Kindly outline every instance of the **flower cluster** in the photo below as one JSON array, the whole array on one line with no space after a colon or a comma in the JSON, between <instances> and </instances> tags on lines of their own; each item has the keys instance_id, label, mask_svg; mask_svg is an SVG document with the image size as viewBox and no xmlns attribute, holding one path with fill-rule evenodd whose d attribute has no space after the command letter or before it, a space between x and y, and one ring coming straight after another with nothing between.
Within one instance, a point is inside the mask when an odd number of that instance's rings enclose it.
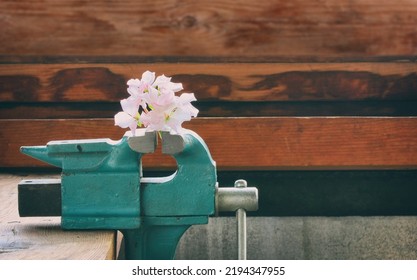
<instances>
[{"instance_id":1,"label":"flower cluster","mask_svg":"<svg viewBox=\"0 0 417 280\"><path fill-rule=\"evenodd\" d=\"M171 83L171 78L163 75L156 77L154 72L146 71L143 74L141 79L130 79L127 83L128 87L127 91L131 95L127 98L120 101L121 105L123 111L116 114L114 118L115 124L123 128L130 128L134 136L136 128L143 125L147 131L169 131L176 134L181 134L182 130L181 126L184 121L188 121L197 116L198 110L190 103L197 100L193 93L183 93L179 96L174 95L177 92L183 90L182 83Z\"/></svg>"}]
</instances>

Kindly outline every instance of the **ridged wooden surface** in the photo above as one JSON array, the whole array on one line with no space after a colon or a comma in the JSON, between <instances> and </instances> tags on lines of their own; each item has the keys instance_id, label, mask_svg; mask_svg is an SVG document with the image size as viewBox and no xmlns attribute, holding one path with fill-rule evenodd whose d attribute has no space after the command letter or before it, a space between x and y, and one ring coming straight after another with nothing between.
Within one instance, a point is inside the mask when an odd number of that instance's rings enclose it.
<instances>
[{"instance_id":1,"label":"ridged wooden surface","mask_svg":"<svg viewBox=\"0 0 417 280\"><path fill-rule=\"evenodd\" d=\"M33 63L0 63L0 101L7 102L117 102L127 97L126 82L132 78L139 78L147 70L173 77L173 81L182 83L186 91L195 92L197 99L201 101L242 101L246 102L273 101L347 101L370 100L417 100L417 64L412 61L321 63L308 62L300 63L261 62L256 61L249 63L242 62L192 63L121 63L73 63L67 64L53 63L49 64Z\"/></svg>"},{"instance_id":2,"label":"ridged wooden surface","mask_svg":"<svg viewBox=\"0 0 417 280\"><path fill-rule=\"evenodd\" d=\"M260 55L272 56L283 55L357 56L388 55L417 55L417 6L414 0L387 1L334 0L258 1L241 0L227 1L179 1L175 0L119 1L22 1L4 0L0 2L0 27L2 25L0 53L22 55L141 55L170 56L174 55L207 56L232 56L239 55L256 57Z\"/></svg>"},{"instance_id":3,"label":"ridged wooden surface","mask_svg":"<svg viewBox=\"0 0 417 280\"><path fill-rule=\"evenodd\" d=\"M281 61L269 62L258 59L245 62L239 60L215 59L208 61L201 61L177 63L135 58L131 60L114 56L111 63L101 58L90 57L82 62L74 62L75 58L48 58L43 62L31 57L16 63L10 57L0 64L0 119L112 118L120 108L119 101L128 96L126 89L126 81L131 78L140 77L143 71L148 70L174 77L173 81L182 82L186 92L194 92L198 100L194 104L200 111L199 116L204 117L310 116L417 116L417 66L412 58L402 60L391 58L378 60L318 62L285 62Z\"/></svg>"},{"instance_id":4,"label":"ridged wooden surface","mask_svg":"<svg viewBox=\"0 0 417 280\"><path fill-rule=\"evenodd\" d=\"M27 172L32 167L43 170L49 166L21 154L18 149L24 145L44 145L51 140L106 138L119 139L125 131L113 125L112 117L120 110L119 100L127 96L126 81L148 70L174 77L173 81L182 82L186 91L195 93L198 99L195 104L200 110L199 118L184 125L200 134L206 142L218 167L220 185L228 173L228 184L232 186L234 179L246 178L260 190L260 215L337 215L412 214L416 212L413 202L417 156L417 3L413 0L387 1L361 0L229 1L158 0L132 1L78 1L25 1L3 0L0 5L0 170ZM61 232L58 219L40 218L18 218L17 213L16 187L21 176L3 174L0 178L0 259L105 259L115 257L114 234L109 232ZM176 169L173 159L158 153L143 157L145 173L163 169Z\"/></svg>"},{"instance_id":5,"label":"ridged wooden surface","mask_svg":"<svg viewBox=\"0 0 417 280\"><path fill-rule=\"evenodd\" d=\"M244 169L257 170L307 169L342 169L417 168L417 117L391 118L325 117L290 117L266 117L264 118L199 118L188 123L186 127L195 131L206 141L219 170L240 170ZM0 166L23 167L46 166L40 162L19 153L19 147L25 145L44 145L51 140L63 140L97 138L111 138L115 140L122 138L124 130L114 126L113 119L74 119L70 120L0 120L2 130L0 142L7 144L7 149L1 149ZM150 169L165 168L172 168L174 164L170 157L155 153L144 158L144 166Z\"/></svg>"}]
</instances>

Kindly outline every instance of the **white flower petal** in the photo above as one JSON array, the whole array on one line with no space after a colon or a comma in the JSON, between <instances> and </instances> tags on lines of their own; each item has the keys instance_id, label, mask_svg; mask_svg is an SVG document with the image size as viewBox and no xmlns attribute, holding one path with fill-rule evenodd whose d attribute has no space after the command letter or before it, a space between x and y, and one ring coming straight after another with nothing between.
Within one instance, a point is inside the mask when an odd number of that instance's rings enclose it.
<instances>
[{"instance_id":1,"label":"white flower petal","mask_svg":"<svg viewBox=\"0 0 417 280\"><path fill-rule=\"evenodd\" d=\"M135 133L138 126L136 120L135 121L135 122L130 123L129 127L131 131L133 136L135 136Z\"/></svg>"},{"instance_id":2,"label":"white flower petal","mask_svg":"<svg viewBox=\"0 0 417 280\"><path fill-rule=\"evenodd\" d=\"M141 80L142 84L151 85L152 85L155 79L155 72L146 71L142 74L142 78Z\"/></svg>"},{"instance_id":3,"label":"white flower petal","mask_svg":"<svg viewBox=\"0 0 417 280\"><path fill-rule=\"evenodd\" d=\"M158 106L165 108L172 107L174 104L175 106L175 93L172 91L162 91L158 98L157 102Z\"/></svg>"},{"instance_id":4,"label":"white flower petal","mask_svg":"<svg viewBox=\"0 0 417 280\"><path fill-rule=\"evenodd\" d=\"M129 86L133 86L140 87L141 85L141 81L138 79L130 79L129 81L128 79L127 85Z\"/></svg>"},{"instance_id":5,"label":"white flower petal","mask_svg":"<svg viewBox=\"0 0 417 280\"><path fill-rule=\"evenodd\" d=\"M143 94L143 89L136 86L129 86L127 90L130 95L136 97L138 97Z\"/></svg>"},{"instance_id":6,"label":"white flower petal","mask_svg":"<svg viewBox=\"0 0 417 280\"><path fill-rule=\"evenodd\" d=\"M170 82L165 84L164 83L163 88L169 89L167 90L173 90L171 91L177 92L183 90L183 88L182 83L176 83Z\"/></svg>"},{"instance_id":7,"label":"white flower petal","mask_svg":"<svg viewBox=\"0 0 417 280\"><path fill-rule=\"evenodd\" d=\"M167 126L169 126L172 132L174 132L176 134L181 134L182 128L181 126L183 121L174 118L170 118L167 122Z\"/></svg>"},{"instance_id":8,"label":"white flower petal","mask_svg":"<svg viewBox=\"0 0 417 280\"><path fill-rule=\"evenodd\" d=\"M171 83L171 87L172 85L171 89L175 92L176 92L180 91L184 89L182 83Z\"/></svg>"},{"instance_id":9,"label":"white flower petal","mask_svg":"<svg viewBox=\"0 0 417 280\"><path fill-rule=\"evenodd\" d=\"M133 122L136 126L136 121L133 117L128 114L124 112L118 112L114 117L115 125L119 126L123 128L130 128L133 124Z\"/></svg>"},{"instance_id":10,"label":"white flower petal","mask_svg":"<svg viewBox=\"0 0 417 280\"><path fill-rule=\"evenodd\" d=\"M178 104L184 104L192 102L198 100L195 97L194 93L184 93L180 95L177 101Z\"/></svg>"},{"instance_id":11,"label":"white flower petal","mask_svg":"<svg viewBox=\"0 0 417 280\"><path fill-rule=\"evenodd\" d=\"M159 131L166 130L165 125L165 117L164 112L153 111L149 111L151 112L141 114L140 119L141 121L147 129L147 131Z\"/></svg>"},{"instance_id":12,"label":"white flower petal","mask_svg":"<svg viewBox=\"0 0 417 280\"><path fill-rule=\"evenodd\" d=\"M152 85L155 87L166 83L169 83L171 79L170 77L166 77L165 75L161 75L157 77Z\"/></svg>"},{"instance_id":13,"label":"white flower petal","mask_svg":"<svg viewBox=\"0 0 417 280\"><path fill-rule=\"evenodd\" d=\"M124 99L120 101L121 106L123 111L130 115L130 116L135 117L139 109L140 101L139 99L133 98L127 98L129 99Z\"/></svg>"},{"instance_id":14,"label":"white flower petal","mask_svg":"<svg viewBox=\"0 0 417 280\"><path fill-rule=\"evenodd\" d=\"M162 89L169 90L175 92L177 92L183 89L182 84L183 83L175 83L171 82L171 77L167 77L164 75L160 75L162 76L158 76L153 84L154 87L158 87L158 89Z\"/></svg>"},{"instance_id":15,"label":"white flower petal","mask_svg":"<svg viewBox=\"0 0 417 280\"><path fill-rule=\"evenodd\" d=\"M197 116L199 112L199 110L192 105L190 103L187 107L187 111L188 111L191 117L197 117Z\"/></svg>"}]
</instances>

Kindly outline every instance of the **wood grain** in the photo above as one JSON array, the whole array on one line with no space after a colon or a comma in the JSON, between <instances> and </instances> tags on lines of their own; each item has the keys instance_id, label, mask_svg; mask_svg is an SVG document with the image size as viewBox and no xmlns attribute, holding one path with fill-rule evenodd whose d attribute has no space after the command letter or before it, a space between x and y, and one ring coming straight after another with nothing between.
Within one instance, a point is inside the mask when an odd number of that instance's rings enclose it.
<instances>
[{"instance_id":1,"label":"wood grain","mask_svg":"<svg viewBox=\"0 0 417 280\"><path fill-rule=\"evenodd\" d=\"M18 214L17 191L17 184L25 177L14 175L0 174L0 199L1 203L0 212L0 259L7 260L49 260L58 259L62 260L69 259L81 260L88 259L115 259L116 255L116 235L114 231L63 231L60 227L60 218L52 217L20 218Z\"/></svg>"},{"instance_id":2,"label":"wood grain","mask_svg":"<svg viewBox=\"0 0 417 280\"><path fill-rule=\"evenodd\" d=\"M417 51L417 6L413 0L387 1L331 0L261 1L255 2L247 0L219 1L203 1L149 0L138 2L132 0L120 1L56 1L50 0L40 1L17 1L6 0L0 2L0 23L2 27L0 53L22 55L121 55L146 55L165 56L169 55L210 56L225 56L242 55L246 56L277 55L364 56L381 55L415 55Z\"/></svg>"},{"instance_id":3,"label":"wood grain","mask_svg":"<svg viewBox=\"0 0 417 280\"><path fill-rule=\"evenodd\" d=\"M384 118L372 117L272 117L270 118L198 118L188 123L186 127L196 131L206 142L217 165L219 170L265 170L304 169L314 170L321 169L378 169L385 168L400 169L417 167L417 117ZM62 140L96 138L106 138L119 139L125 131L114 126L112 119L93 119L73 120L0 120L0 142L7 147L0 150L0 167L32 167L45 165L19 153L19 147L25 145L44 145L51 140ZM148 169L172 169L174 165L171 157L155 153L144 157L144 166Z\"/></svg>"},{"instance_id":4,"label":"wood grain","mask_svg":"<svg viewBox=\"0 0 417 280\"><path fill-rule=\"evenodd\" d=\"M126 83L128 79L141 77L142 73L147 70L173 77L173 81L183 83L185 91L195 93L198 100L202 102L222 101L227 102L246 102L277 101L284 102L307 101L352 101L375 100L417 100L417 64L412 61L391 61L392 62L300 63L271 63L263 62L241 63L166 63L102 63L38 64L10 63L0 64L0 101L5 102L117 102L128 96Z\"/></svg>"},{"instance_id":5,"label":"wood grain","mask_svg":"<svg viewBox=\"0 0 417 280\"><path fill-rule=\"evenodd\" d=\"M199 117L262 117L285 116L393 116L417 116L417 101L409 100L401 101L388 101L334 102L223 102L194 102L193 105L199 109ZM74 118L78 119L87 118L112 118L121 108L120 103L101 103L95 102L73 103L69 102L63 103L0 103L0 119L51 119Z\"/></svg>"}]
</instances>

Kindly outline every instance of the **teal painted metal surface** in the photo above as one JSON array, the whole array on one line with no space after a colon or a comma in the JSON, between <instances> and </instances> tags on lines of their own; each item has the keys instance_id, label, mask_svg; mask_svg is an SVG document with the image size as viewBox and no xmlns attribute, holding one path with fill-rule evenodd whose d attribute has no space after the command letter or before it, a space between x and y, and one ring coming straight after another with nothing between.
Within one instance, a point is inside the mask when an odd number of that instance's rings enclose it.
<instances>
[{"instance_id":1,"label":"teal painted metal surface","mask_svg":"<svg viewBox=\"0 0 417 280\"><path fill-rule=\"evenodd\" d=\"M216 168L205 142L195 133L189 130L186 134L173 136L166 133L162 134L163 151L168 151L177 161L178 169L172 176L160 178L142 178L142 169L141 160L143 153L132 149L128 140L137 140L127 136L118 141L107 139L52 141L45 146L22 147L21 152L55 166L62 168L61 181L62 211L62 229L111 229L120 230L125 234L126 256L130 259L173 259L178 241L183 234L192 224L203 224L208 222L208 216L215 213ZM138 150L142 151L141 142L156 141L156 136L141 133ZM152 143L142 149L152 151Z\"/></svg>"},{"instance_id":2,"label":"teal painted metal surface","mask_svg":"<svg viewBox=\"0 0 417 280\"><path fill-rule=\"evenodd\" d=\"M141 194L143 197L143 211L145 216L196 216L201 215L205 216L214 214L215 210L215 203L214 199L215 193L215 185L217 181L215 163L212 159L207 147L203 140L195 133L190 131L188 134L183 135L184 146L182 151L173 155L177 163L178 168L174 176L169 177L162 183L157 180L154 182L144 181ZM162 141L164 141L164 135Z\"/></svg>"}]
</instances>

